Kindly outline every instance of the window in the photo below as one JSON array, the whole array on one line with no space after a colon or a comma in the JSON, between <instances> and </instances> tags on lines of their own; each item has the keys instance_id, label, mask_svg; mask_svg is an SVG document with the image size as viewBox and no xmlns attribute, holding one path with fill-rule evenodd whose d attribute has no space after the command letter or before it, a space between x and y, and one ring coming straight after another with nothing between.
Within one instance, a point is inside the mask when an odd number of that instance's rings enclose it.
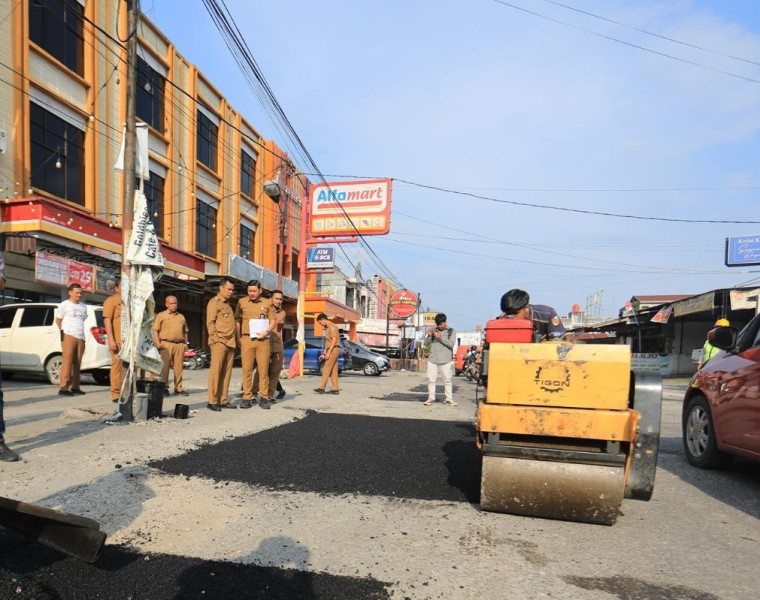
<instances>
[{"instance_id":1,"label":"window","mask_svg":"<svg viewBox=\"0 0 760 600\"><path fill-rule=\"evenodd\" d=\"M143 188L147 201L147 206L150 217L158 237L164 237L164 179L155 173L151 171L149 180L144 181Z\"/></svg>"},{"instance_id":2,"label":"window","mask_svg":"<svg viewBox=\"0 0 760 600\"><path fill-rule=\"evenodd\" d=\"M29 39L80 76L83 75L83 20L84 8L78 1L29 0Z\"/></svg>"},{"instance_id":3,"label":"window","mask_svg":"<svg viewBox=\"0 0 760 600\"><path fill-rule=\"evenodd\" d=\"M241 257L253 261L255 256L254 252L255 244L255 230L245 225L240 225L240 244L239 253Z\"/></svg>"},{"instance_id":4,"label":"window","mask_svg":"<svg viewBox=\"0 0 760 600\"><path fill-rule=\"evenodd\" d=\"M84 205L83 173L84 169L84 131L79 129L36 104L30 102L31 185L65 200Z\"/></svg>"},{"instance_id":5,"label":"window","mask_svg":"<svg viewBox=\"0 0 760 600\"><path fill-rule=\"evenodd\" d=\"M212 257L216 257L216 246L215 227L217 215L217 210L213 207L200 199L196 199L196 251L205 255Z\"/></svg>"},{"instance_id":6,"label":"window","mask_svg":"<svg viewBox=\"0 0 760 600\"><path fill-rule=\"evenodd\" d=\"M54 317L55 307L43 306L28 306L25 307L21 317L19 327L34 327L49 326L54 323Z\"/></svg>"},{"instance_id":7,"label":"window","mask_svg":"<svg viewBox=\"0 0 760 600\"><path fill-rule=\"evenodd\" d=\"M241 154L241 180L240 185L242 193L250 197L253 197L254 193L255 171L256 159L247 152L244 149Z\"/></svg>"},{"instance_id":8,"label":"window","mask_svg":"<svg viewBox=\"0 0 760 600\"><path fill-rule=\"evenodd\" d=\"M5 309L0 309L0 329L10 329L14 320L17 308L9 308Z\"/></svg>"},{"instance_id":9,"label":"window","mask_svg":"<svg viewBox=\"0 0 760 600\"><path fill-rule=\"evenodd\" d=\"M138 56L137 75L136 106L136 113L139 118L156 130L163 132L165 127L164 122L164 100L165 80L163 76L155 70L143 59Z\"/></svg>"},{"instance_id":10,"label":"window","mask_svg":"<svg viewBox=\"0 0 760 600\"><path fill-rule=\"evenodd\" d=\"M197 160L205 165L216 172L217 164L217 150L218 126L199 109L197 112Z\"/></svg>"}]
</instances>

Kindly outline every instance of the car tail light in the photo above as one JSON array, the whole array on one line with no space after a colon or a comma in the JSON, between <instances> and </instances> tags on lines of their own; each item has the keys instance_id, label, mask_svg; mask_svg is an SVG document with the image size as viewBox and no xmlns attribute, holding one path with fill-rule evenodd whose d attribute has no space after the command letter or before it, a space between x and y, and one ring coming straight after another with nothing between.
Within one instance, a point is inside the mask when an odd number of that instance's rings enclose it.
<instances>
[{"instance_id":1,"label":"car tail light","mask_svg":"<svg viewBox=\"0 0 760 600\"><path fill-rule=\"evenodd\" d=\"M92 335L95 339L98 344L106 345L107 341L107 336L106 331L104 327L92 327L90 330Z\"/></svg>"}]
</instances>

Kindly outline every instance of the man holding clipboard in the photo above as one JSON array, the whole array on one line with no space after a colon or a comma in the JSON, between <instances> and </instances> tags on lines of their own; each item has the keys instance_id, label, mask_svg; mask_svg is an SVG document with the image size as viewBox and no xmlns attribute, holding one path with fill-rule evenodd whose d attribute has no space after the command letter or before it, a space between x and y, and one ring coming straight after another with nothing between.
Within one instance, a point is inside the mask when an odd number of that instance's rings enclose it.
<instances>
[{"instance_id":1,"label":"man holding clipboard","mask_svg":"<svg viewBox=\"0 0 760 600\"><path fill-rule=\"evenodd\" d=\"M241 362L243 374L242 388L243 394L241 408L251 408L254 396L253 385L253 374L254 368L258 369L259 379L259 394L258 407L270 410L269 395L269 378L268 374L271 349L269 334L277 324L273 317L270 302L261 297L262 289L260 281L252 280L247 283L247 297L240 300L237 305L235 312L236 325L241 341Z\"/></svg>"}]
</instances>

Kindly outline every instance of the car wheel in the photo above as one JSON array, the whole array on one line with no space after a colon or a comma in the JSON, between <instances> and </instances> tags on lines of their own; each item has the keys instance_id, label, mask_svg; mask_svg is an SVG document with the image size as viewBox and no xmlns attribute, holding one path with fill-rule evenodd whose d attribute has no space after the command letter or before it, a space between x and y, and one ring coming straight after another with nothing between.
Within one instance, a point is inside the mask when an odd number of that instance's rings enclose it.
<instances>
[{"instance_id":1,"label":"car wheel","mask_svg":"<svg viewBox=\"0 0 760 600\"><path fill-rule=\"evenodd\" d=\"M366 362L362 368L362 370L365 375L372 376L376 375L380 372L376 364L371 362Z\"/></svg>"},{"instance_id":2,"label":"car wheel","mask_svg":"<svg viewBox=\"0 0 760 600\"><path fill-rule=\"evenodd\" d=\"M60 379L62 363L62 355L57 354L49 357L45 364L45 370L49 383L56 385L60 384Z\"/></svg>"},{"instance_id":3,"label":"car wheel","mask_svg":"<svg viewBox=\"0 0 760 600\"><path fill-rule=\"evenodd\" d=\"M713 421L707 400L701 394L691 399L683 415L683 444L687 459L694 466L707 469L724 466L730 461L730 456L720 451L717 446Z\"/></svg>"},{"instance_id":4,"label":"car wheel","mask_svg":"<svg viewBox=\"0 0 760 600\"><path fill-rule=\"evenodd\" d=\"M98 385L110 385L110 370L99 369L101 370L95 370L91 372L91 374Z\"/></svg>"}]
</instances>

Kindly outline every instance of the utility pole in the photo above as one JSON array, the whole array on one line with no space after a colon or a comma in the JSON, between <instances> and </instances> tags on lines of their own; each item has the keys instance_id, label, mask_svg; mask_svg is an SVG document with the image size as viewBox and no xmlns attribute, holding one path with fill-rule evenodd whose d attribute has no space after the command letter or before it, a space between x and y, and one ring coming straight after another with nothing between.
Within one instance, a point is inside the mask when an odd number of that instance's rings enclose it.
<instances>
[{"instance_id":1,"label":"utility pole","mask_svg":"<svg viewBox=\"0 0 760 600\"><path fill-rule=\"evenodd\" d=\"M129 278L129 268L126 261L127 251L133 226L133 206L135 190L136 142L136 78L137 56L137 31L140 15L139 0L125 0L128 7L126 102L126 122L124 164L123 172L124 180L124 194L122 210L122 244L121 277L126 280ZM125 401L121 406L121 414L125 420L133 420L132 408L135 390L134 378L132 378L132 386ZM133 318L131 311L131 302L127 302L123 309L127 312L125 321L130 327L134 327Z\"/></svg>"}]
</instances>

